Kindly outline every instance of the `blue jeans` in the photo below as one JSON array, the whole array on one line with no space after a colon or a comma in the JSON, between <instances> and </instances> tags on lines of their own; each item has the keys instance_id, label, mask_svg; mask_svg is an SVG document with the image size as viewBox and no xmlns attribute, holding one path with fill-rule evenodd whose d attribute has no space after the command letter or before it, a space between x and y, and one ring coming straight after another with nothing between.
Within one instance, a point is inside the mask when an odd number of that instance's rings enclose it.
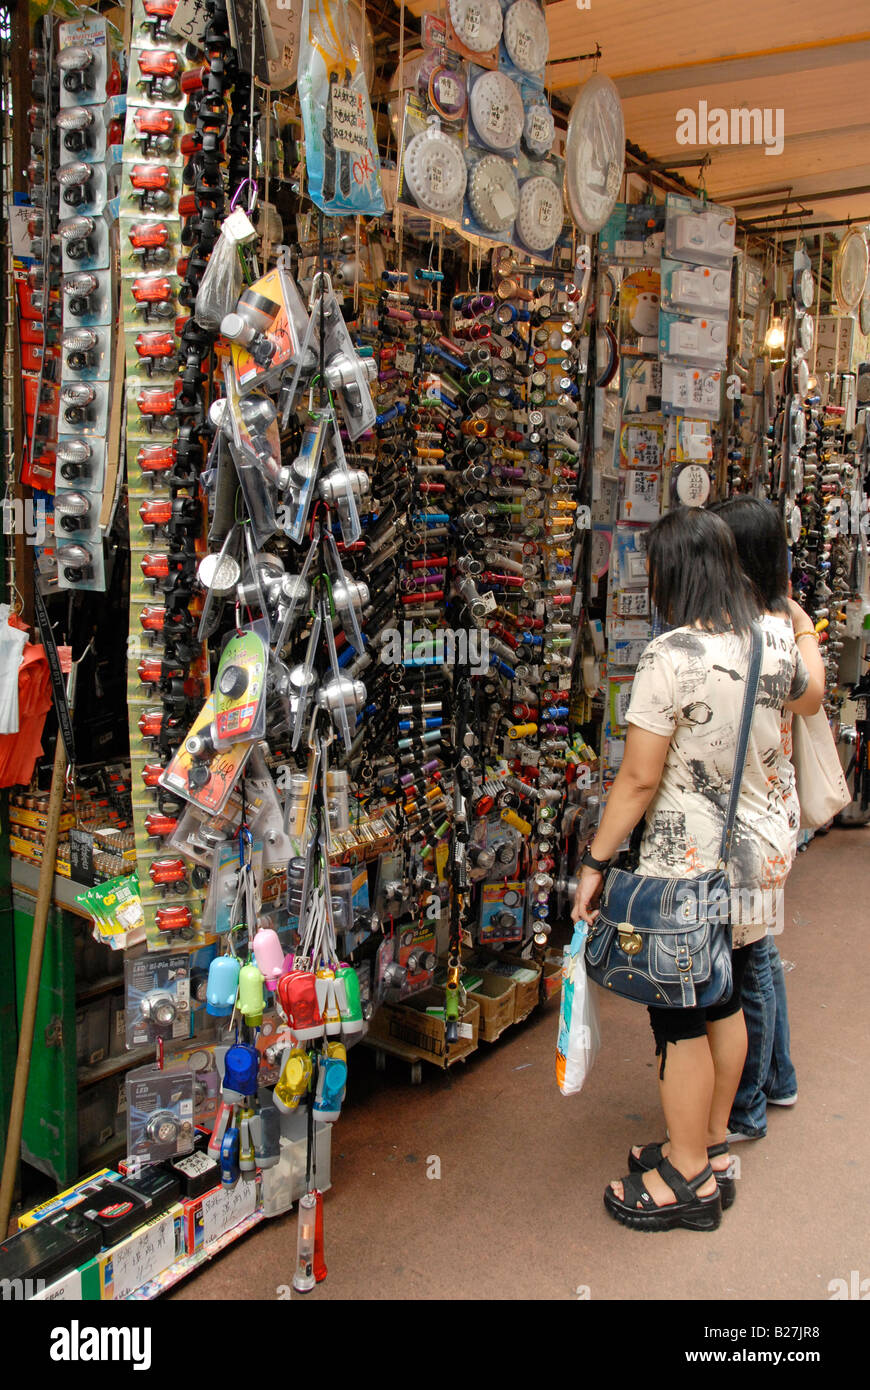
<instances>
[{"instance_id":1,"label":"blue jeans","mask_svg":"<svg viewBox=\"0 0 870 1390\"><path fill-rule=\"evenodd\" d=\"M775 939L769 934L750 947L750 953L742 984L742 1003L748 1037L748 1051L739 1087L732 1106L729 1129L756 1138L766 1135L766 1111L768 1098L781 1101L797 1094L797 1077L789 1055L790 1039L784 974Z\"/></svg>"}]
</instances>

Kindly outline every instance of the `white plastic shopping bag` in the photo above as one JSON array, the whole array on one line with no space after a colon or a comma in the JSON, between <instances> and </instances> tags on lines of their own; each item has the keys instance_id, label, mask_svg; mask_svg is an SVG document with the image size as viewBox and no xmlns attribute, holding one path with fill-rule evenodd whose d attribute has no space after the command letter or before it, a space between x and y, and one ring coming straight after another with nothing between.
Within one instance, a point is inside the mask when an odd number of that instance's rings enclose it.
<instances>
[{"instance_id":1,"label":"white plastic shopping bag","mask_svg":"<svg viewBox=\"0 0 870 1390\"><path fill-rule=\"evenodd\" d=\"M582 921L576 926L571 943L564 948L559 1029L556 1054L556 1079L563 1096L575 1094L581 1090L595 1061L600 1045L600 1033L596 1001L586 973L585 954L588 925Z\"/></svg>"}]
</instances>

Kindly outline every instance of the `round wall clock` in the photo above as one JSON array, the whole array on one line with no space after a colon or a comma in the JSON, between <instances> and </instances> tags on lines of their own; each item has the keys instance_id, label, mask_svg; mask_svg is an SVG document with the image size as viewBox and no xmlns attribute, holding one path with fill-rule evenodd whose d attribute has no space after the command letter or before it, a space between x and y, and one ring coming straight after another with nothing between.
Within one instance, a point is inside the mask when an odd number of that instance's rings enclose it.
<instances>
[{"instance_id":1,"label":"round wall clock","mask_svg":"<svg viewBox=\"0 0 870 1390\"><path fill-rule=\"evenodd\" d=\"M602 74L595 73L580 90L571 109L565 147L565 185L569 208L576 225L586 233L595 233L601 230L610 215L618 196L624 171L625 149L624 119L619 95L613 82Z\"/></svg>"},{"instance_id":2,"label":"round wall clock","mask_svg":"<svg viewBox=\"0 0 870 1390\"><path fill-rule=\"evenodd\" d=\"M852 313L862 300L867 282L868 268L868 252L867 243L862 232L855 228L848 230L841 242L834 260L833 286L836 301L841 313Z\"/></svg>"}]
</instances>

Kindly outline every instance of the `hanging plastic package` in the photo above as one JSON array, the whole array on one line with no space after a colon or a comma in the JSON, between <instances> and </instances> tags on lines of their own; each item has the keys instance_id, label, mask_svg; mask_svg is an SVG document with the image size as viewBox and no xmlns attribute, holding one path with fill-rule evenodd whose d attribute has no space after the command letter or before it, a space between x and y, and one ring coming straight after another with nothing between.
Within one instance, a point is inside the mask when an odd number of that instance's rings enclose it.
<instances>
[{"instance_id":1,"label":"hanging plastic package","mask_svg":"<svg viewBox=\"0 0 870 1390\"><path fill-rule=\"evenodd\" d=\"M310 197L318 207L328 214L354 213L377 216L385 211L376 138L364 67L364 59L349 16L347 0L305 0L302 23L303 42L299 58L298 87L302 107Z\"/></svg>"},{"instance_id":2,"label":"hanging plastic package","mask_svg":"<svg viewBox=\"0 0 870 1390\"><path fill-rule=\"evenodd\" d=\"M576 926L571 943L564 948L559 1028L556 1055L556 1075L559 1088L563 1095L574 1095L582 1089L597 1056L600 1046L600 1034L597 1005L587 977L585 962L585 950L588 927L586 923L580 921Z\"/></svg>"},{"instance_id":3,"label":"hanging plastic package","mask_svg":"<svg viewBox=\"0 0 870 1390\"><path fill-rule=\"evenodd\" d=\"M217 243L210 256L196 296L195 315L197 322L204 328L219 331L224 317L235 310L243 287L243 275L238 246L256 241L257 233L246 214L240 209L236 209L224 220Z\"/></svg>"}]
</instances>

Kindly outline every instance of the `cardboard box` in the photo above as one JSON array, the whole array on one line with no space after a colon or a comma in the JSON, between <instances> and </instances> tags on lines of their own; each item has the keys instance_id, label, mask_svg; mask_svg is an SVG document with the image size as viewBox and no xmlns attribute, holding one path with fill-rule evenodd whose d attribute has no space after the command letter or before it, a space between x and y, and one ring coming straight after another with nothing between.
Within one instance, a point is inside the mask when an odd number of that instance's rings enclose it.
<instances>
[{"instance_id":1,"label":"cardboard box","mask_svg":"<svg viewBox=\"0 0 870 1390\"><path fill-rule=\"evenodd\" d=\"M78 1145L80 1152L97 1149L108 1142L115 1134L117 1095L117 1079L106 1078L100 1082L87 1087L80 1092L78 1111Z\"/></svg>"},{"instance_id":2,"label":"cardboard box","mask_svg":"<svg viewBox=\"0 0 870 1390\"><path fill-rule=\"evenodd\" d=\"M44 1202L18 1218L19 1228L29 1227L48 1216L68 1210L96 1192L105 1183L120 1180L121 1176L117 1171L107 1168L102 1168L76 1184Z\"/></svg>"},{"instance_id":3,"label":"cardboard box","mask_svg":"<svg viewBox=\"0 0 870 1390\"><path fill-rule=\"evenodd\" d=\"M534 961L512 953L501 952L490 959L481 959L478 963L491 972L503 966L510 968L512 972L531 972L536 977L532 980L517 980L514 973L507 977L513 980L515 987L514 1012L514 1024L523 1021L539 1003L540 995L541 966Z\"/></svg>"},{"instance_id":4,"label":"cardboard box","mask_svg":"<svg viewBox=\"0 0 870 1390\"><path fill-rule=\"evenodd\" d=\"M121 1300L145 1283L154 1278L185 1253L183 1208L180 1202L140 1227L125 1240L103 1252L82 1269L83 1296L87 1298L98 1280L99 1296L102 1300Z\"/></svg>"},{"instance_id":5,"label":"cardboard box","mask_svg":"<svg viewBox=\"0 0 870 1390\"><path fill-rule=\"evenodd\" d=\"M488 1042L494 1042L515 1020L516 986L509 977L483 971L481 985L473 991L468 991L468 997L476 1003L480 1010L479 1037Z\"/></svg>"},{"instance_id":6,"label":"cardboard box","mask_svg":"<svg viewBox=\"0 0 870 1390\"><path fill-rule=\"evenodd\" d=\"M9 841L10 853L14 856L36 864L41 864L43 849L42 845L23 839L10 833ZM62 841L58 844L58 855L55 865L55 873L68 878L72 877L69 860L59 857L63 849L68 853L68 844L64 845Z\"/></svg>"},{"instance_id":7,"label":"cardboard box","mask_svg":"<svg viewBox=\"0 0 870 1390\"><path fill-rule=\"evenodd\" d=\"M109 1001L110 1006L109 1027L109 1057L123 1056L126 1051L126 1024L125 1007L123 995L112 995Z\"/></svg>"},{"instance_id":8,"label":"cardboard box","mask_svg":"<svg viewBox=\"0 0 870 1390\"><path fill-rule=\"evenodd\" d=\"M10 803L9 810L10 825L21 825L30 828L45 831L47 827L47 814L40 811L27 809ZM74 826L76 822L75 815L72 811L61 815L59 823L59 832L67 831Z\"/></svg>"},{"instance_id":9,"label":"cardboard box","mask_svg":"<svg viewBox=\"0 0 870 1390\"><path fill-rule=\"evenodd\" d=\"M479 1033L480 1011L476 1002L469 1002L461 1018L459 1041L448 1048L446 1042L446 1026L443 1017L427 1014L426 1007L438 1007L443 1010L445 1003L445 990L434 987L423 991L396 1005L385 1004L375 1014L370 1023L368 1036L375 1042L380 1037L414 1053L418 1056L444 1068L477 1049Z\"/></svg>"},{"instance_id":10,"label":"cardboard box","mask_svg":"<svg viewBox=\"0 0 870 1390\"><path fill-rule=\"evenodd\" d=\"M260 1174L256 1173L255 1179L250 1181L240 1178L233 1188L220 1186L192 1200L182 1203L184 1215L185 1247L187 1255L191 1255L226 1233L256 1211L260 1203Z\"/></svg>"},{"instance_id":11,"label":"cardboard box","mask_svg":"<svg viewBox=\"0 0 870 1390\"><path fill-rule=\"evenodd\" d=\"M109 1030L110 1004L108 996L103 996L89 1002L76 1011L76 1059L79 1066L93 1065L105 1059L109 1049Z\"/></svg>"},{"instance_id":12,"label":"cardboard box","mask_svg":"<svg viewBox=\"0 0 870 1390\"><path fill-rule=\"evenodd\" d=\"M545 1001L549 1002L554 998L559 999L561 992L562 952L547 951L543 967L543 980Z\"/></svg>"}]
</instances>

